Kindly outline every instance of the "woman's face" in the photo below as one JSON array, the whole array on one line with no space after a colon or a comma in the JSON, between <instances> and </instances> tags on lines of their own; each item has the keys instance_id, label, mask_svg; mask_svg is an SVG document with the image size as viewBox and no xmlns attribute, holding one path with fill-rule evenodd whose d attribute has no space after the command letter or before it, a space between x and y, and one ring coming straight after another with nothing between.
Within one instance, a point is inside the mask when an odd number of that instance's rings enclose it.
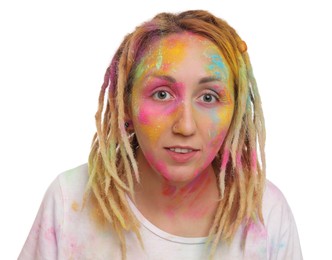
<instances>
[{"instance_id":1,"label":"woman's face","mask_svg":"<svg viewBox=\"0 0 332 260\"><path fill-rule=\"evenodd\" d=\"M131 111L130 115L142 155L142 160L146 161L151 171L169 181L181 183L191 181L199 174L207 169L211 164L222 144L226 135L232 119L234 107L234 98L233 79L228 65L219 49L210 41L200 36L189 33L173 34L154 42L146 51L137 68L134 80L131 101Z\"/></svg>"}]
</instances>

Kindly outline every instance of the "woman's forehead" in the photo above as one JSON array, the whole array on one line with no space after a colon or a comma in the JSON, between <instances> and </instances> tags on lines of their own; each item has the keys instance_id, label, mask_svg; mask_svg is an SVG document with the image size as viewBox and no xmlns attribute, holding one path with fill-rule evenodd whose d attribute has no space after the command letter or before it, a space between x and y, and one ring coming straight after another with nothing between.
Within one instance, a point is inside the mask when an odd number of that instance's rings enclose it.
<instances>
[{"instance_id":1,"label":"woman's forehead","mask_svg":"<svg viewBox=\"0 0 332 260\"><path fill-rule=\"evenodd\" d=\"M217 46L205 37L189 32L183 32L181 33L175 33L158 39L148 46L136 69L135 78L139 78L151 70L165 70L183 61L184 58L189 56L194 57L199 57L211 61L221 69L225 67L223 55Z\"/></svg>"},{"instance_id":2,"label":"woman's forehead","mask_svg":"<svg viewBox=\"0 0 332 260\"><path fill-rule=\"evenodd\" d=\"M213 42L206 38L200 35L190 32L183 32L179 33L175 33L162 37L155 39L149 46L144 53L147 55L151 54L156 51L159 51L160 49L164 49L164 51L179 53L181 52L185 52L185 49L195 46L197 47L199 46L205 48L209 48L219 50L217 46Z\"/></svg>"}]
</instances>

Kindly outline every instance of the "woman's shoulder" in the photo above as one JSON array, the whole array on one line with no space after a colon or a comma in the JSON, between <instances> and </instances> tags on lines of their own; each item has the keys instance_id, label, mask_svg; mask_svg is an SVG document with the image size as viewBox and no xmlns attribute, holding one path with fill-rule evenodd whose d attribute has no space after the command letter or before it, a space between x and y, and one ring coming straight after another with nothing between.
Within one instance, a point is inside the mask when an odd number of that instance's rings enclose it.
<instances>
[{"instance_id":1,"label":"woman's shoulder","mask_svg":"<svg viewBox=\"0 0 332 260\"><path fill-rule=\"evenodd\" d=\"M286 198L280 189L274 184L270 180L266 180L265 188L263 196L262 210L265 224L272 223L275 227L278 222L292 222L293 216L290 208Z\"/></svg>"},{"instance_id":2,"label":"woman's shoulder","mask_svg":"<svg viewBox=\"0 0 332 260\"><path fill-rule=\"evenodd\" d=\"M79 205L83 203L83 198L88 180L88 168L87 164L83 164L76 167L65 171L59 174L53 181L48 188L44 196L43 204L49 204L54 202L58 202L59 206L66 207L70 201L72 203L74 208Z\"/></svg>"},{"instance_id":3,"label":"woman's shoulder","mask_svg":"<svg viewBox=\"0 0 332 260\"><path fill-rule=\"evenodd\" d=\"M61 173L57 176L57 179L59 183L61 188L66 190L75 192L80 191L84 191L87 183L89 174L88 173L88 166L87 164L83 164L81 165L76 167L65 171Z\"/></svg>"},{"instance_id":4,"label":"woman's shoulder","mask_svg":"<svg viewBox=\"0 0 332 260\"><path fill-rule=\"evenodd\" d=\"M296 224L290 207L284 195L279 188L270 181L266 181L263 197L262 211L263 215L265 229L267 236L269 254L272 256L278 256L278 259L302 259L301 249Z\"/></svg>"},{"instance_id":5,"label":"woman's shoulder","mask_svg":"<svg viewBox=\"0 0 332 260\"><path fill-rule=\"evenodd\" d=\"M266 180L265 184L265 188L263 196L263 202L276 203L284 202L286 200L284 195L280 189L273 183L269 180Z\"/></svg>"}]
</instances>

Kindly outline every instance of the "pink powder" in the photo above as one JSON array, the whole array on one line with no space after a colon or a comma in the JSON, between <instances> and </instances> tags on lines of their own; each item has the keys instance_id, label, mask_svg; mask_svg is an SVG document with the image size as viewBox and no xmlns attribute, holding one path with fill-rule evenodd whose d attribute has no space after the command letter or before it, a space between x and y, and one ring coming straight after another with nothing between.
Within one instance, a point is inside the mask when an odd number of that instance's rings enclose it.
<instances>
[{"instance_id":1,"label":"pink powder","mask_svg":"<svg viewBox=\"0 0 332 260\"><path fill-rule=\"evenodd\" d=\"M50 242L55 242L56 235L55 228L53 227L48 228L45 232L45 239L49 241Z\"/></svg>"},{"instance_id":2,"label":"pink powder","mask_svg":"<svg viewBox=\"0 0 332 260\"><path fill-rule=\"evenodd\" d=\"M175 213L173 208L172 207L168 207L166 210L166 215L172 218L174 217Z\"/></svg>"},{"instance_id":3,"label":"pink powder","mask_svg":"<svg viewBox=\"0 0 332 260\"><path fill-rule=\"evenodd\" d=\"M256 150L252 150L251 153L251 162L253 170L256 171L257 169L257 157Z\"/></svg>"},{"instance_id":4,"label":"pink powder","mask_svg":"<svg viewBox=\"0 0 332 260\"><path fill-rule=\"evenodd\" d=\"M154 157L151 153L148 153L144 155L150 166L154 168L161 174L164 178L169 179L169 174L167 168L167 166L161 161L156 161Z\"/></svg>"},{"instance_id":5,"label":"pink powder","mask_svg":"<svg viewBox=\"0 0 332 260\"><path fill-rule=\"evenodd\" d=\"M171 196L175 194L176 190L176 186L168 184L165 184L165 185L162 192L163 194L163 195L167 196Z\"/></svg>"},{"instance_id":6,"label":"pink powder","mask_svg":"<svg viewBox=\"0 0 332 260\"><path fill-rule=\"evenodd\" d=\"M138 119L140 123L145 124L149 124L150 121L148 115L149 114L148 111L147 112L145 108L142 112L142 110L138 110L140 111L138 115Z\"/></svg>"},{"instance_id":7,"label":"pink powder","mask_svg":"<svg viewBox=\"0 0 332 260\"><path fill-rule=\"evenodd\" d=\"M256 223L255 223L251 221L248 228L248 234L255 237L256 238L266 238L267 234L267 230L262 226L260 222Z\"/></svg>"}]
</instances>

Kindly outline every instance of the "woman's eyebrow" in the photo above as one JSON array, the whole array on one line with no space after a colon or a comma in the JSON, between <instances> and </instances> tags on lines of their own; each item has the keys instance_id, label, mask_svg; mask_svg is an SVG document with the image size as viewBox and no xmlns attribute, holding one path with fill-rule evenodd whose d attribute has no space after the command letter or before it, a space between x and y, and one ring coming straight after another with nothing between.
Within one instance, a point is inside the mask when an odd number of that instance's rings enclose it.
<instances>
[{"instance_id":1,"label":"woman's eyebrow","mask_svg":"<svg viewBox=\"0 0 332 260\"><path fill-rule=\"evenodd\" d=\"M156 78L167 81L171 83L175 83L177 82L176 79L169 75L168 75L153 74L146 77L151 77ZM221 78L216 76L206 76L208 77L204 77L199 80L199 84L202 84L216 81L221 82L222 82Z\"/></svg>"},{"instance_id":2,"label":"woman's eyebrow","mask_svg":"<svg viewBox=\"0 0 332 260\"><path fill-rule=\"evenodd\" d=\"M160 79L165 80L172 83L176 83L176 79L168 75L163 75L153 74L150 76L156 78Z\"/></svg>"},{"instance_id":3,"label":"woman's eyebrow","mask_svg":"<svg viewBox=\"0 0 332 260\"><path fill-rule=\"evenodd\" d=\"M204 77L199 80L199 84L200 84L216 81L221 81L220 77L210 76L206 77Z\"/></svg>"}]
</instances>

